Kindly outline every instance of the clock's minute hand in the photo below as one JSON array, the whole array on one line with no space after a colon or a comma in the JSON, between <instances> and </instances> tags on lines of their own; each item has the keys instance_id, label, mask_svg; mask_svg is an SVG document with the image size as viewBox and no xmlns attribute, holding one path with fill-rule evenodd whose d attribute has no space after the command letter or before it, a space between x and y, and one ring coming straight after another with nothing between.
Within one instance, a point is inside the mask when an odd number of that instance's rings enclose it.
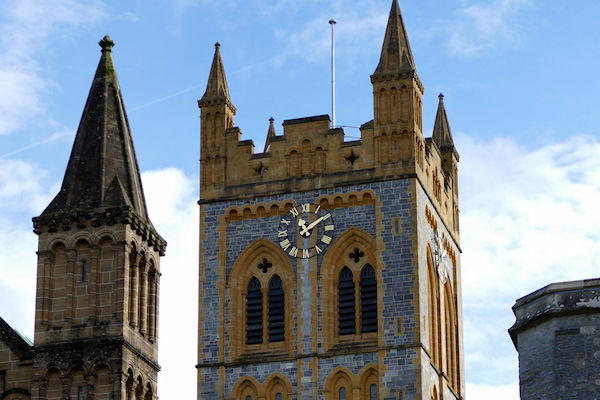
<instances>
[{"instance_id":1,"label":"clock's minute hand","mask_svg":"<svg viewBox=\"0 0 600 400\"><path fill-rule=\"evenodd\" d=\"M324 216L322 216L307 226L304 225L300 232L301 235L306 236L308 237L310 234L309 230L311 229L324 219Z\"/></svg>"}]
</instances>

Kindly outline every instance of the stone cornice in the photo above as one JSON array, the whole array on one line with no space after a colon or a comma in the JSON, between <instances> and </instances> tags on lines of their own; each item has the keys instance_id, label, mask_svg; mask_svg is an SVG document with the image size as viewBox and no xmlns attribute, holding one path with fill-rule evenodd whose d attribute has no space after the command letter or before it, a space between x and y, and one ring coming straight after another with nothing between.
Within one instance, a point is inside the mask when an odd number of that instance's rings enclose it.
<instances>
[{"instance_id":1,"label":"stone cornice","mask_svg":"<svg viewBox=\"0 0 600 400\"><path fill-rule=\"evenodd\" d=\"M110 226L117 224L125 224L130 226L143 240L147 241L149 246L154 248L161 256L164 255L167 243L156 231L151 223L140 218L131 207L126 206L92 210L77 209L79 210L69 210L33 218L34 232L38 235L44 232L44 228L49 232L68 231L75 227L81 229L91 226L93 227Z\"/></svg>"}]
</instances>

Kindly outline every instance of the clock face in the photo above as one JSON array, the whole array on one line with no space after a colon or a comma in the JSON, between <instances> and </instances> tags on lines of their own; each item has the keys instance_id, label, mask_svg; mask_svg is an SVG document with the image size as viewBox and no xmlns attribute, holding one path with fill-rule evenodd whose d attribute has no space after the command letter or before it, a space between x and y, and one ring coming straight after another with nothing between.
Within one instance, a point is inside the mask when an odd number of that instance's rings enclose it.
<instances>
[{"instance_id":1,"label":"clock face","mask_svg":"<svg viewBox=\"0 0 600 400\"><path fill-rule=\"evenodd\" d=\"M334 223L330 212L322 209L319 205L308 203L303 203L293 208L281 218L277 235L280 247L291 257L302 258L310 258L322 253L331 242L333 238L334 230Z\"/></svg>"},{"instance_id":2,"label":"clock face","mask_svg":"<svg viewBox=\"0 0 600 400\"><path fill-rule=\"evenodd\" d=\"M441 231L439 230L434 232L432 239L433 255L434 263L437 270L440 281L445 284L448 276L448 272L449 268L448 265L449 261L448 254L443 244Z\"/></svg>"}]
</instances>

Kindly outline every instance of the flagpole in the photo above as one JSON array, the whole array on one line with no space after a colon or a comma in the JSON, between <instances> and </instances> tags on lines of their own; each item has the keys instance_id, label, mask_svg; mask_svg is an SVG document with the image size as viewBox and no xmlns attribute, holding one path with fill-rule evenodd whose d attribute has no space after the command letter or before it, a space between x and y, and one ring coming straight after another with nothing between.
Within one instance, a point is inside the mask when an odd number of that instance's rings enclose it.
<instances>
[{"instance_id":1,"label":"flagpole","mask_svg":"<svg viewBox=\"0 0 600 400\"><path fill-rule=\"evenodd\" d=\"M334 29L336 22L333 18L328 22L331 26L331 85L332 107L332 118L331 127L333 130L336 126L335 105L335 52L334 48L335 44L335 38Z\"/></svg>"}]
</instances>

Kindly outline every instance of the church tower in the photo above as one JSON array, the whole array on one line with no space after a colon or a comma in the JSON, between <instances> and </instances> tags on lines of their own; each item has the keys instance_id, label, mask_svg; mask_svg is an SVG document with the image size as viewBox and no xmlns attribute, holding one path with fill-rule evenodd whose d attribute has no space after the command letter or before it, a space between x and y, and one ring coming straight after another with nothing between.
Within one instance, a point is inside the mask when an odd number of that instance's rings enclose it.
<instances>
[{"instance_id":1,"label":"church tower","mask_svg":"<svg viewBox=\"0 0 600 400\"><path fill-rule=\"evenodd\" d=\"M243 140L240 128L232 126L235 110L230 99L218 43L205 94L198 103L201 110L201 146L198 362L198 399L285 400L464 399L460 246L458 222L457 164L459 160L441 95L432 137L424 138L422 119L423 85L419 79L398 2L393 0L379 62L372 76L374 118L362 124L360 140L345 140L343 128L331 128L328 114L285 120L280 135L270 119L264 152L256 154L251 140Z\"/></svg>"},{"instance_id":2,"label":"church tower","mask_svg":"<svg viewBox=\"0 0 600 400\"><path fill-rule=\"evenodd\" d=\"M102 54L79 125L60 191L40 216L33 219L34 231L39 236L32 390L32 399L156 399L158 320L158 303L160 268L160 256L164 255L166 243L157 233L148 217L138 166L126 113L111 54L114 44L107 35L100 42Z\"/></svg>"}]
</instances>

